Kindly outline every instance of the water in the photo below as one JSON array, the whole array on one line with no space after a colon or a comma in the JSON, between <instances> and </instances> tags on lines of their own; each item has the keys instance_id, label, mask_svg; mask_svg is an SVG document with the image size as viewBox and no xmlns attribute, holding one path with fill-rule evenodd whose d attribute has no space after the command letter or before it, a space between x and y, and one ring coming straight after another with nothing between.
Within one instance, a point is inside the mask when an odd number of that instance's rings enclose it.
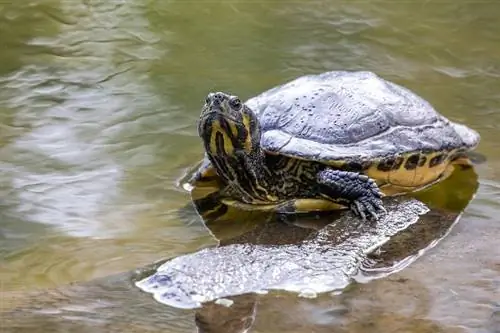
<instances>
[{"instance_id":1,"label":"water","mask_svg":"<svg viewBox=\"0 0 500 333\"><path fill-rule=\"evenodd\" d=\"M135 283L141 290L152 293L154 298L163 304L180 308L199 308L204 303L226 297L271 290L290 291L302 294L315 294L341 290L350 284L352 277L356 274L361 263L366 260L367 254L380 247L397 234L425 218L429 211L428 207L420 201L403 198L397 198L402 201L391 202L387 200L385 206L388 212L375 223L362 223L348 212L297 244L281 244L277 247L272 244L254 244L259 242L238 242L234 244L207 249L173 259L160 266L156 272ZM262 230L261 234L273 234L268 230ZM274 222L269 221L266 227Z\"/></svg>"},{"instance_id":2,"label":"water","mask_svg":"<svg viewBox=\"0 0 500 333\"><path fill-rule=\"evenodd\" d=\"M98 279L216 244L215 240L191 210L180 219L178 211L189 203L189 196L178 184L178 180L200 158L203 151L194 126L207 91L228 90L245 98L300 75L331 70L369 70L416 91L449 118L466 124L479 131L483 139L478 150L489 158L487 163L477 166L480 188L459 222L442 242L406 269L385 279L357 286L337 299L325 295L309 301L282 294L259 303L255 332L302 331L376 332L395 330L413 332L495 332L491 325L500 297L500 252L497 239L500 192L500 155L496 138L500 121L498 83L500 72L500 3L481 1L320 2L236 1L104 1L44 0L0 3L0 39L5 46L0 55L0 248L2 295L0 306L8 310L34 301L27 295L36 290ZM56 332L83 331L106 324L108 331L189 332L194 330L193 315L158 306L147 295L135 294L118 281L106 280L105 287L66 291L62 300L72 294L88 307L50 319L41 315L43 308L24 316L25 326L15 317L2 319L3 330L32 326ZM102 310L101 317L94 318L102 305L87 306L101 294L103 288L122 302L120 307ZM226 229L216 234L222 239L236 229ZM119 295L127 289L134 297ZM47 291L49 300L60 299Z\"/></svg>"}]
</instances>

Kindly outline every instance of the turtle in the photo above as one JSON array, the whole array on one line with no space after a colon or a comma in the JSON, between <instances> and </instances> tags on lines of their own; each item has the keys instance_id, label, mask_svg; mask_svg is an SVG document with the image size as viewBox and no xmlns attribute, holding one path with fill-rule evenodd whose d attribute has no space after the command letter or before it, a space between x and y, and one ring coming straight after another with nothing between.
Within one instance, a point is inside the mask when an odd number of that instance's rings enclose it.
<instances>
[{"instance_id":1,"label":"turtle","mask_svg":"<svg viewBox=\"0 0 500 333\"><path fill-rule=\"evenodd\" d=\"M428 102L413 92L370 71L329 71L321 73L304 75L265 91L243 102L239 97L228 92L216 91L207 94L197 125L197 130L205 151L201 164L189 181L193 187L200 186L205 182L216 182L220 188L220 199L222 203L239 209L273 211L279 214L288 214L349 209L362 219L377 219L386 212L382 198L422 190L447 178L457 165L472 166L470 154L479 144L480 136L478 132L462 124L447 119Z\"/></svg>"}]
</instances>

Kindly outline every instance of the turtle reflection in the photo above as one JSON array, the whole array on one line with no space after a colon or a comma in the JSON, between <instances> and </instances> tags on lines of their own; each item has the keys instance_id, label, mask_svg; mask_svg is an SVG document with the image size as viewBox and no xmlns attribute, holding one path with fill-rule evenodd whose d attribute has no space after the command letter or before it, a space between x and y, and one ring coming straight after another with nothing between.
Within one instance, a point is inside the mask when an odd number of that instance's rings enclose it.
<instances>
[{"instance_id":1,"label":"turtle reflection","mask_svg":"<svg viewBox=\"0 0 500 333\"><path fill-rule=\"evenodd\" d=\"M359 262L358 273L349 277L361 283L384 277L402 269L424 254L426 250L434 246L449 233L451 229L474 196L478 187L477 176L472 167L457 170L443 183L412 195L429 206L430 211L420 216L417 223L409 224L405 229L398 232L382 245L374 248ZM207 216L203 209L209 206L200 205L196 198L199 193L196 189L192 192L195 206L214 236L219 239L222 247L234 244L262 244L282 246L289 244L296 244L319 237L319 231L331 226L331 221L338 219L337 213L311 216L307 215L296 220L293 225L281 223L271 215L241 212L227 208L218 211L225 214ZM219 304L215 301L205 303L197 310L196 319L200 332L244 332L249 329L251 320L258 326L272 327L271 323L281 323L279 329L291 332L298 332L314 328L316 332L321 332L321 325L299 328L297 321L290 321L290 317L301 316L297 313L290 314L290 306L276 305L281 302L286 304L316 302L285 293L284 295L273 293L265 295L251 293L230 296L231 306ZM347 317L342 311L338 310L340 320L327 324L324 332L331 332L332 328L340 332L356 332L362 328L363 321L371 323L372 327L386 327L388 321L399 323L402 327L420 327L422 332L454 332L454 330L440 327L434 322L421 319L412 319L413 315L407 316L375 312L377 315L365 314L363 318L349 324L345 323ZM350 297L350 290L356 290L360 285L352 284L338 297L320 295L317 299L346 299ZM333 244L339 241L335 232L329 232ZM212 192L212 201L216 203L216 192ZM274 316L286 317L286 319L270 319ZM418 286L422 293L426 292L424 286ZM409 198L403 197L398 200L412 200ZM422 313L418 318L424 317Z\"/></svg>"}]
</instances>

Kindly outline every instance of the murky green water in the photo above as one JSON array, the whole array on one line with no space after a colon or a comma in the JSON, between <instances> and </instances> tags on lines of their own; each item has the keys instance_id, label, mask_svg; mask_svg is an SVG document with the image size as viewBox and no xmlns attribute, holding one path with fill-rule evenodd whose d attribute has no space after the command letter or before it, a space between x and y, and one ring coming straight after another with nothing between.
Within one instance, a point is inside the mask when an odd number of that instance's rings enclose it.
<instances>
[{"instance_id":1,"label":"murky green water","mask_svg":"<svg viewBox=\"0 0 500 333\"><path fill-rule=\"evenodd\" d=\"M181 220L177 210L189 203L189 196L176 182L202 156L202 148L196 133L196 119L207 91L228 90L245 98L300 75L331 70L370 70L416 91L449 118L465 123L479 131L483 139L479 149L489 160L476 168L480 183L479 192L444 242L394 277L361 286L352 297L361 314L346 316L343 322L331 322L332 305L324 297L306 306L296 300L260 307L260 311L270 313L254 332L279 332L291 318L288 313L301 313L305 328L285 328L290 332L330 332L333 326L348 332L382 331L417 332L478 332L485 330L496 301L500 300L500 248L498 244L500 204L500 156L498 134L500 127L500 20L500 1L452 1L344 2L336 1L111 1L43 0L0 3L0 40L4 46L0 56L0 259L3 296L94 279L140 267L160 259L192 251L215 243L194 212ZM192 317L174 314L175 322L152 323L149 331L192 332ZM392 315L412 302L417 304L400 318ZM114 330L125 332L135 329L116 320ZM412 281L413 290L398 288L401 279ZM89 327L93 326L92 316L78 318ZM67 332L67 326L55 324L51 331Z\"/></svg>"}]
</instances>

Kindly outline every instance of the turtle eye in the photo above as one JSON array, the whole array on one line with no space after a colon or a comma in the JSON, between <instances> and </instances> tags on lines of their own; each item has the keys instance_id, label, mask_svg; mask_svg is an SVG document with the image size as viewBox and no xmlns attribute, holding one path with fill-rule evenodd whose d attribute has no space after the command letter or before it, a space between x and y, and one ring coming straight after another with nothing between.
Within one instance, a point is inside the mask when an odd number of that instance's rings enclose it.
<instances>
[{"instance_id":1,"label":"turtle eye","mask_svg":"<svg viewBox=\"0 0 500 333\"><path fill-rule=\"evenodd\" d=\"M231 107L234 109L239 110L241 107L241 102L239 98L232 98L229 102Z\"/></svg>"}]
</instances>

